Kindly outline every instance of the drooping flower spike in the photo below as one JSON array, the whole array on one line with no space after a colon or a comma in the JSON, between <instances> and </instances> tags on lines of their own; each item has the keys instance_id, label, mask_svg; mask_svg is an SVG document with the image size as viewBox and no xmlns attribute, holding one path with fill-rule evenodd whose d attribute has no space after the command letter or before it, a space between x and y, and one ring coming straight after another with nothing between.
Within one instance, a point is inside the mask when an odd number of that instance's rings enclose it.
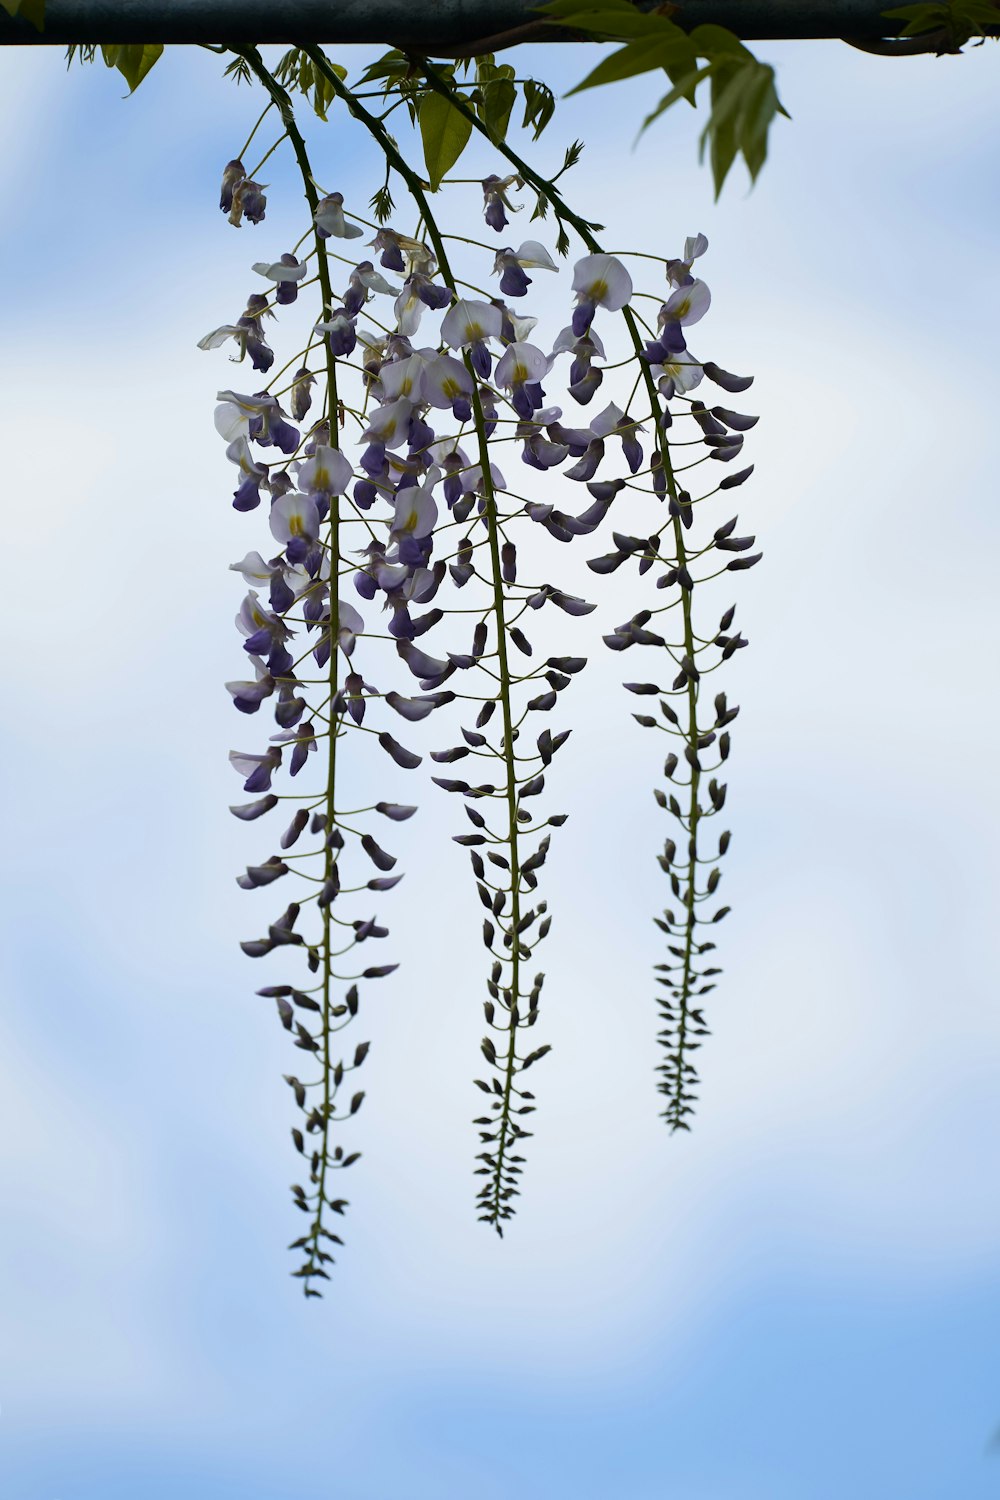
<instances>
[{"instance_id":1,"label":"drooping flower spike","mask_svg":"<svg viewBox=\"0 0 1000 1500\"><path fill-rule=\"evenodd\" d=\"M310 202L311 251L268 246L252 270L273 285L272 300L253 292L239 320L205 337L202 348L236 347L267 378L277 361L263 335L264 319L294 302L316 266L311 346L257 393L220 392L215 422L238 474L234 508L261 511L254 549L232 566L248 589L237 616L247 662L226 685L242 723L265 709L275 720L267 743L231 755L250 801L233 806L240 820L256 823L288 800L291 819L275 845L237 878L246 890L284 882L292 898L244 951L282 971L261 989L314 1071L286 1076L304 1118L292 1135L305 1167L292 1197L306 1218L298 1272L308 1295L318 1295L344 1200L333 1195L334 1174L358 1158L345 1133L364 1095L341 1092L368 1047L340 1056L335 1033L358 1013L360 980L384 977L395 967L354 957L359 944L384 941L388 928L357 899L388 893L401 877L374 824L407 820L417 809L392 786L366 811L346 811L342 779L374 757L392 779L421 768L429 719L434 783L463 802L466 821L455 840L469 851L489 956L480 1131L478 1214L500 1234L515 1210L534 1100L522 1077L550 1048L526 1040L539 1020L543 976L533 965L552 918L538 885L561 814L538 810L569 728L556 723L565 692L587 664L579 643L595 605L548 580L547 554L608 527L614 549L589 561L596 577L634 564L653 594L625 623L596 631L618 653L640 646L668 654L672 686L630 683L633 692L661 697L663 721L637 716L681 737L683 755L668 756L667 775L687 768L682 794L658 797L686 831L687 873L666 844L661 860L682 911L662 919L683 965L667 975L667 1059L660 1069L670 1124L687 1125L703 980L702 904L718 886L717 870L700 884L699 826L725 801L706 750L728 757L731 710L723 697L711 727L703 724L698 694L709 647L724 661L745 643L726 618L708 642L694 634L690 596L713 552L733 571L756 561L729 522L696 548L688 535L701 500L681 485L692 456L729 465L754 419L687 395L706 379L733 390L740 380L689 353L686 331L708 311L709 290L690 268L708 246L698 235L670 262L655 333L641 334L625 260L602 250L588 229L567 286L548 247L537 239L498 249L466 282L457 275L428 189L384 128L316 49L304 49L325 86L370 133L413 200L419 227L413 236L383 220L369 243L374 260L351 259L364 232L339 193L318 195L288 96L251 47L240 53L281 112ZM502 233L513 188L542 181L520 167L482 180L487 224ZM539 269L548 272L568 323L552 344L529 307ZM553 655L536 655L531 619L541 609L560 612L566 637ZM235 223L259 207L238 161L223 176ZM607 351L622 329L632 344L626 373L612 376ZM500 278L497 298L481 294L490 269ZM560 208L558 250L573 220ZM726 470L719 491L748 477ZM304 961L302 979L285 966Z\"/></svg>"}]
</instances>

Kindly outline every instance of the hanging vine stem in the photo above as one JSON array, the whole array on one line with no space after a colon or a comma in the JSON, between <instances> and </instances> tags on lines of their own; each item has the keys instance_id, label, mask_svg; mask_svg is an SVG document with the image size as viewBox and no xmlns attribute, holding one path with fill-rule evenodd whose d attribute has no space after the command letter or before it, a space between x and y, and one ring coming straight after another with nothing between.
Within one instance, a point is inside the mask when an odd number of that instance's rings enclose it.
<instances>
[{"instance_id":1,"label":"hanging vine stem","mask_svg":"<svg viewBox=\"0 0 1000 1500\"><path fill-rule=\"evenodd\" d=\"M328 1207L341 1214L344 1200L330 1200L327 1191L328 1174L334 1166L341 1167L346 1159L338 1147L336 1163L332 1160L330 1139L336 1106L335 1102L345 1068L333 1058L333 1001L334 959L348 949L333 950L333 900L322 901L320 1054L322 1105L310 1115L312 1127L319 1132L319 1145L312 1158L311 1171L314 1193L295 1192L300 1207L312 1200L315 1206L309 1232L292 1245L304 1252L304 1263L299 1271L306 1295L320 1295L310 1284L317 1277L327 1278L322 1265L331 1258L319 1243L322 1238L341 1243L325 1226L324 1217ZM342 563L340 495L331 487L326 532L326 546L331 581L328 617L323 619L330 647L325 682L328 706L327 727L328 750L321 830L324 834L322 893L330 892L338 882L337 801L337 745L344 708L338 707L340 614L338 586ZM317 270L325 316L334 304L326 246L315 220L319 201L305 141L297 124L291 97L265 66L258 51L250 46L231 49L246 62L278 111L298 165L313 227ZM328 448L339 450L339 420L336 358L328 340L324 340L327 394L326 421ZM352 1017L357 1009L356 988L352 988L347 1007ZM367 1044L362 1044L355 1054L355 1068L367 1053ZM290 1079L301 1101L300 1084ZM351 1115L358 1105L352 1100Z\"/></svg>"},{"instance_id":2,"label":"hanging vine stem","mask_svg":"<svg viewBox=\"0 0 1000 1500\"><path fill-rule=\"evenodd\" d=\"M482 1138L496 1149L482 1154L489 1182L480 1197L481 1217L502 1236L502 1221L512 1215L509 1199L515 1194L514 1180L519 1175L520 1163L510 1161L511 1144L529 1135L513 1118L513 1095L533 1097L514 1088L515 1075L524 1068L527 1058L518 1058L516 1047L518 1025L523 1024L521 962L524 951L521 900L522 872L518 810L518 772L515 745L517 734L511 703L512 672L509 664L500 525L482 400L471 355L466 349L462 356L472 384L471 403L482 475L489 549L503 734L501 744L506 777L507 845L509 851L511 907L509 933L511 937L510 982L502 991L508 1015L505 1057L498 1058L491 1040L484 1040L483 1052L490 1064L502 1066L502 1090L498 1121L484 1120L492 1130ZM410 168L380 119L369 112L340 79L319 48L305 45L302 50L333 91L379 144L387 162L405 182L425 223L442 277L458 298L457 283L439 227L419 176ZM537 976L528 1013L533 1023L542 976ZM528 1054L532 1062L549 1050L545 1047ZM498 989L494 975L490 993Z\"/></svg>"},{"instance_id":3,"label":"hanging vine stem","mask_svg":"<svg viewBox=\"0 0 1000 1500\"><path fill-rule=\"evenodd\" d=\"M316 1190L316 1213L309 1232L306 1258L305 1289L320 1267L320 1239L326 1205L326 1179L330 1157L330 1128L334 1105L331 1084L334 1064L331 1053L332 903L323 907L322 966L322 1060L323 1098L319 1172ZM265 67L259 53L252 47L233 50L242 56L277 107L298 163L311 216L315 216L318 200L305 141L297 125L291 98ZM329 728L325 807L328 830L335 826L336 772L338 721L332 707L338 690L339 655L336 644L339 633L338 591L334 585L330 593L330 651L327 680L331 709ZM327 414L330 447L339 447L338 425L336 360L327 342L325 350L327 382ZM332 579L338 578L340 570L340 497L332 496L327 533ZM317 230L313 232L324 309L332 305L331 281L325 246ZM332 879L335 852L327 838L324 850L324 885Z\"/></svg>"},{"instance_id":4,"label":"hanging vine stem","mask_svg":"<svg viewBox=\"0 0 1000 1500\"><path fill-rule=\"evenodd\" d=\"M716 722L706 734L698 726L699 671L695 659L705 645L697 645L692 618L692 582L683 530L692 518L690 497L678 489L666 435L671 419L660 399L636 316L627 304L621 309L649 402L657 437L654 465L660 467L670 507L676 581L680 586L683 627L683 651L670 695L681 691L686 697L685 757L690 768L688 813L686 819L672 796L668 805L687 836L687 875L682 894L676 876L669 870L675 852L668 841L660 861L686 911L680 930L684 948L669 950L679 960L680 980L664 979L677 1006L660 1001L669 1029L659 1034L669 1054L658 1070L663 1075L658 1088L668 1100L663 1115L673 1130L689 1128L685 1117L692 1112L697 1071L689 1055L702 1044L692 1038L708 1034L702 1014L692 1002L715 987L697 983L720 970L697 971L695 960L715 947L714 942L696 943L699 896L696 880L699 857L698 833L700 821L723 808L726 787L713 780L709 789L712 811L701 808L700 789L703 767L698 753L715 739L715 729L731 721L739 710L716 705ZM591 225L567 205L553 182L541 176L503 139L497 137L464 98L425 58L406 52L411 67L514 167L515 171L548 202L561 226L570 225L593 255L604 254ZM632 644L651 616L644 610L619 631L630 629L631 638L616 631L617 640ZM657 922L669 936L677 935L678 926L669 910ZM722 381L725 389L743 389L751 382L731 377ZM670 728L677 718L665 702L661 708ZM714 639L728 657L730 641L722 634ZM728 564L746 568L758 560L760 555ZM708 895L717 888L718 869L711 874ZM725 630L732 619L732 609L723 618L719 630ZM710 921L723 919L730 908L721 907ZM720 843L720 857L729 845L728 832ZM649 728L656 722L644 716L635 716ZM728 735L724 735L722 759L728 756ZM672 774L672 756L666 763L666 775ZM679 965L663 966L663 970L675 970ZM747 642L736 636L738 646Z\"/></svg>"}]
</instances>

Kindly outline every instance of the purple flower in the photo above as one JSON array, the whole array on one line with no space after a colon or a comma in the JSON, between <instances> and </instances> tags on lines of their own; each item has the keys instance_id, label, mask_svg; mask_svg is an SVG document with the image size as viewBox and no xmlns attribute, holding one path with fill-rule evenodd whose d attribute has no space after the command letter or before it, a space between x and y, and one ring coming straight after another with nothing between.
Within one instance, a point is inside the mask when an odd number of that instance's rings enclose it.
<instances>
[{"instance_id":1,"label":"purple flower","mask_svg":"<svg viewBox=\"0 0 1000 1500\"><path fill-rule=\"evenodd\" d=\"M229 162L224 169L222 179L219 209L229 214L233 206L233 199L235 187L245 178L245 171L242 161L235 159Z\"/></svg>"},{"instance_id":2,"label":"purple flower","mask_svg":"<svg viewBox=\"0 0 1000 1500\"><path fill-rule=\"evenodd\" d=\"M281 766L282 752L279 747L273 746L262 754L245 753L233 751L229 752L229 762L240 775L246 777L243 790L253 793L269 791L273 773Z\"/></svg>"},{"instance_id":3,"label":"purple flower","mask_svg":"<svg viewBox=\"0 0 1000 1500\"><path fill-rule=\"evenodd\" d=\"M495 174L491 174L482 180L482 186L484 201L484 215L487 224L499 233L508 223L505 208L517 213L521 206L512 204L507 197L507 190L514 186L521 188L525 185L520 175L515 174L502 179Z\"/></svg>"},{"instance_id":4,"label":"purple flower","mask_svg":"<svg viewBox=\"0 0 1000 1500\"><path fill-rule=\"evenodd\" d=\"M291 413L294 420L301 423L310 410L312 403L311 387L315 384L315 377L307 368L303 367L295 374L291 395Z\"/></svg>"},{"instance_id":5,"label":"purple flower","mask_svg":"<svg viewBox=\"0 0 1000 1500\"><path fill-rule=\"evenodd\" d=\"M336 192L323 198L317 206L314 216L314 220L321 238L335 237L346 239L361 237L365 231L360 226L348 223L344 217L343 206L343 194Z\"/></svg>"},{"instance_id":6,"label":"purple flower","mask_svg":"<svg viewBox=\"0 0 1000 1500\"><path fill-rule=\"evenodd\" d=\"M616 311L627 305L633 293L632 280L624 266L616 257L604 254L594 254L581 258L574 266L573 288L577 295L577 306L573 314L572 329L578 338L589 331L597 306Z\"/></svg>"}]
</instances>

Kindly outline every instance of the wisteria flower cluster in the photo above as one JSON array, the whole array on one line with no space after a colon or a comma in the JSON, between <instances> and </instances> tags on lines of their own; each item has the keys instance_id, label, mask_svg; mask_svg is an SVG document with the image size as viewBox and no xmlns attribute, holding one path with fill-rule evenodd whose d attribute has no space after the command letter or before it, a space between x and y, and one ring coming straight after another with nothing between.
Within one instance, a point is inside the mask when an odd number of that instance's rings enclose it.
<instances>
[{"instance_id":1,"label":"wisteria flower cluster","mask_svg":"<svg viewBox=\"0 0 1000 1500\"><path fill-rule=\"evenodd\" d=\"M729 609L708 635L695 634L691 603L699 582L758 561L732 518L704 537L694 524L709 497L741 485L752 470L735 466L754 418L702 397L712 387L735 395L751 383L695 356L687 340L710 306L709 289L693 268L708 247L701 234L660 265L662 292L642 303L623 255L605 253L583 223L583 249L564 284L558 255L566 226L580 228L557 192L507 149L509 172L482 180L483 220L495 243L450 234L392 138L317 50L313 66L373 136L415 205L412 235L388 220L369 221L338 191L322 192L285 88L250 47L241 54L278 111L300 168L311 221L292 250L267 241L242 313L201 340L266 379L220 390L214 420L234 470L232 506L253 519L252 549L232 566L247 588L236 618L246 666L226 686L240 715L273 714L274 733L244 736L229 758L247 797L231 810L248 823L280 811L279 830L238 880L245 890L286 882L275 918L242 946L252 959L281 959L280 978L262 987L304 1061L286 1078L302 1117L291 1133L304 1168L292 1196L305 1217L297 1274L313 1297L341 1241L330 1225L345 1210L337 1175L358 1159L349 1127L365 1096L354 1084L369 1044L341 1045L337 1034L358 1016L363 986L390 973L380 901L401 880L390 833L418 808L392 799L353 809L344 798L354 767L383 758L412 773L424 762L408 740L408 726L437 715L442 747L430 752L431 780L465 809L455 842L467 849L482 909L487 963L478 1194L478 1216L500 1233L514 1212L535 1097L524 1076L551 1048L535 1040L544 977L534 956L552 921L539 885L553 833L566 819L546 806L553 761L568 737L562 704L598 634L614 652L651 647L656 666L625 687L657 708L634 718L675 738L657 800L680 826L659 857L675 903L660 918L671 960L661 965L664 1114L672 1128L687 1128L697 1078L692 1055L706 1031L702 1001L719 969L705 964L720 869L704 852L704 824L723 808L733 708L721 692L704 715L703 677L745 645ZM594 579L630 567L649 601L612 629L594 628L595 602L524 576L519 554L608 535L612 547L587 559ZM235 158L223 171L220 210L267 240L264 192ZM547 192L561 231L556 247L508 233L526 183ZM270 323L315 288L307 342L276 371ZM557 654L536 655L531 622L541 611L563 620ZM543 314L561 305L564 327L543 337ZM465 261L478 256L483 284L468 281ZM642 518L637 533L616 526L617 515ZM624 402L598 398L606 381ZM655 324L638 312L655 304ZM625 359L607 353L624 340Z\"/></svg>"}]
</instances>

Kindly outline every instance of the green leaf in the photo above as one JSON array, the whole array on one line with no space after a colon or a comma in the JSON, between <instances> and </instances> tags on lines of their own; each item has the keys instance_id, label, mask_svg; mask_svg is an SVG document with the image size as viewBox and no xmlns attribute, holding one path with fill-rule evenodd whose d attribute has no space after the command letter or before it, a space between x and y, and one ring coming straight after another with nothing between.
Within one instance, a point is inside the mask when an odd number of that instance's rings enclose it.
<instances>
[{"instance_id":1,"label":"green leaf","mask_svg":"<svg viewBox=\"0 0 1000 1500\"><path fill-rule=\"evenodd\" d=\"M490 83L484 90L484 116L486 125L495 140L500 141L505 139L511 115L517 96L516 86L511 80L504 78Z\"/></svg>"},{"instance_id":2,"label":"green leaf","mask_svg":"<svg viewBox=\"0 0 1000 1500\"><path fill-rule=\"evenodd\" d=\"M775 86L773 69L766 65L759 65L748 86L737 124L737 133L740 149L746 162L752 181L756 181L757 176L766 160L769 128L779 107Z\"/></svg>"},{"instance_id":3,"label":"green leaf","mask_svg":"<svg viewBox=\"0 0 1000 1500\"><path fill-rule=\"evenodd\" d=\"M404 78L410 69L409 61L401 51L393 49L378 59L366 69L360 80L361 86L380 79L393 80Z\"/></svg>"},{"instance_id":4,"label":"green leaf","mask_svg":"<svg viewBox=\"0 0 1000 1500\"><path fill-rule=\"evenodd\" d=\"M619 4L612 0L602 0L589 6L579 0L554 0L554 2L537 8L539 14L573 30L603 37L643 37L681 30L674 23L660 13L640 11L627 0Z\"/></svg>"},{"instance_id":5,"label":"green leaf","mask_svg":"<svg viewBox=\"0 0 1000 1500\"><path fill-rule=\"evenodd\" d=\"M501 141L505 139L511 114L517 97L515 68L507 64L496 66L490 56L477 60L477 76L479 99L477 110L479 116L495 140Z\"/></svg>"},{"instance_id":6,"label":"green leaf","mask_svg":"<svg viewBox=\"0 0 1000 1500\"><path fill-rule=\"evenodd\" d=\"M472 123L442 95L432 92L425 95L419 106L419 124L431 191L437 191L443 178L458 161L472 133Z\"/></svg>"},{"instance_id":7,"label":"green leaf","mask_svg":"<svg viewBox=\"0 0 1000 1500\"><path fill-rule=\"evenodd\" d=\"M547 85L530 78L523 81L522 88L525 105L522 128L533 128L533 140L537 141L554 113L555 103L554 95Z\"/></svg>"},{"instance_id":8,"label":"green leaf","mask_svg":"<svg viewBox=\"0 0 1000 1500\"><path fill-rule=\"evenodd\" d=\"M694 28L690 34L690 38L700 55L710 58L729 56L745 59L754 57L734 33L721 26L710 24L704 24Z\"/></svg>"},{"instance_id":9,"label":"green leaf","mask_svg":"<svg viewBox=\"0 0 1000 1500\"><path fill-rule=\"evenodd\" d=\"M0 3L11 17L22 17L40 31L44 31L45 0L0 0Z\"/></svg>"},{"instance_id":10,"label":"green leaf","mask_svg":"<svg viewBox=\"0 0 1000 1500\"><path fill-rule=\"evenodd\" d=\"M745 96L748 81L746 69L737 67L715 72L712 78L712 101L710 117L700 137L700 154L703 159L706 142L710 145L710 159L716 201L737 153L736 116Z\"/></svg>"},{"instance_id":11,"label":"green leaf","mask_svg":"<svg viewBox=\"0 0 1000 1500\"><path fill-rule=\"evenodd\" d=\"M137 44L123 45L117 49L118 55L114 64L125 79L129 86L130 92L134 92L159 59L164 50L162 44Z\"/></svg>"},{"instance_id":12,"label":"green leaf","mask_svg":"<svg viewBox=\"0 0 1000 1500\"><path fill-rule=\"evenodd\" d=\"M674 88L660 100L659 104L644 120L639 132L640 136L650 124L681 98L686 98L693 104L695 90L700 83L710 76L713 70L710 64L696 70L677 80Z\"/></svg>"},{"instance_id":13,"label":"green leaf","mask_svg":"<svg viewBox=\"0 0 1000 1500\"><path fill-rule=\"evenodd\" d=\"M630 42L604 59L577 85L569 91L569 96L592 87L623 80L657 68L666 68L668 60L672 62L686 50L689 54L691 50L687 37L678 30L679 43L672 37L644 37Z\"/></svg>"}]
</instances>

